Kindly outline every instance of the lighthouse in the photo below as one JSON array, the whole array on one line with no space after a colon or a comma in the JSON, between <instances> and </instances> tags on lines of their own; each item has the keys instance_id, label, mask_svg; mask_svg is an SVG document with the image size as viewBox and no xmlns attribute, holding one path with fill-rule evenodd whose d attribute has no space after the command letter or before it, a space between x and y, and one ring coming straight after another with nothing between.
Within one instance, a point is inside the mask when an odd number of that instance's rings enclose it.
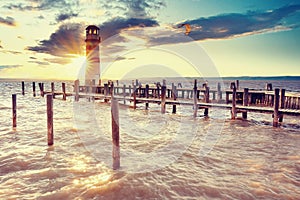
<instances>
[{"instance_id":1,"label":"lighthouse","mask_svg":"<svg viewBox=\"0 0 300 200\"><path fill-rule=\"evenodd\" d=\"M100 84L100 67L99 48L99 44L101 41L100 33L100 29L96 26L95 25L91 25L86 28L86 40L85 38L86 46L86 59L85 80L86 84L89 85L96 82Z\"/></svg>"}]
</instances>

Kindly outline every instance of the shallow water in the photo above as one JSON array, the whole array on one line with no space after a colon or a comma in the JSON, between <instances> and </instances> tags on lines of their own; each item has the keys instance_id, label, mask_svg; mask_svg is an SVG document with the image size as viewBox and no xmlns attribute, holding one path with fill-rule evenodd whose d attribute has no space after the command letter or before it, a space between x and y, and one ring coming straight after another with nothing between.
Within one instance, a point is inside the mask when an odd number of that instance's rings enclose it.
<instances>
[{"instance_id":1,"label":"shallow water","mask_svg":"<svg viewBox=\"0 0 300 200\"><path fill-rule=\"evenodd\" d=\"M120 105L120 123L121 169L115 171L111 169L112 156L110 104L98 102L88 102L85 98L75 103L70 96L67 101L54 100L54 146L48 147L47 142L46 111L45 99L39 96L32 97L29 85L25 96L20 95L20 82L0 82L1 87L0 104L0 199L300 199L300 117L285 116L283 126L279 128L272 128L272 117L267 114L248 113L248 121L241 120L231 121L229 111L213 108L209 110L209 117L192 117L193 110L189 107L178 107L178 114L171 114L171 107L167 107L167 114L161 115L159 106L150 104L150 108L147 112L142 104L137 110L128 109L128 105ZM17 93L17 129L11 129L11 97L12 93Z\"/></svg>"}]
</instances>

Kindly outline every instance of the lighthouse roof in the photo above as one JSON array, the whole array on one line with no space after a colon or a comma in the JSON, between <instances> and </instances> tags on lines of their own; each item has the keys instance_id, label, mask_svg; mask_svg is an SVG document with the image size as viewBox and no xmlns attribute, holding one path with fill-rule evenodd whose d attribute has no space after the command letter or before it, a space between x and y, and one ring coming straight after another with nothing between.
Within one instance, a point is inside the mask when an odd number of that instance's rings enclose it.
<instances>
[{"instance_id":1,"label":"lighthouse roof","mask_svg":"<svg viewBox=\"0 0 300 200\"><path fill-rule=\"evenodd\" d=\"M87 30L91 29L95 29L100 30L97 26L93 25L89 25L86 29Z\"/></svg>"}]
</instances>

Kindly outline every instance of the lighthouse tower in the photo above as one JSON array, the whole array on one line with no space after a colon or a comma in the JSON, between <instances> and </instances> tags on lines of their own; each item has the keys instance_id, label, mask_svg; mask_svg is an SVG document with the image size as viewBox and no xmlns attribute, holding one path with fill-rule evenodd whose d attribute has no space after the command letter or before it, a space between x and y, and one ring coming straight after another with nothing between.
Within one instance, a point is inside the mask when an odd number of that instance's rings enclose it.
<instances>
[{"instance_id":1,"label":"lighthouse tower","mask_svg":"<svg viewBox=\"0 0 300 200\"><path fill-rule=\"evenodd\" d=\"M100 67L99 48L99 44L101 41L100 33L100 29L97 26L91 25L86 28L86 40L85 38L86 46L86 61L87 59L85 74L85 83L89 85L96 81L97 83L100 82Z\"/></svg>"}]
</instances>

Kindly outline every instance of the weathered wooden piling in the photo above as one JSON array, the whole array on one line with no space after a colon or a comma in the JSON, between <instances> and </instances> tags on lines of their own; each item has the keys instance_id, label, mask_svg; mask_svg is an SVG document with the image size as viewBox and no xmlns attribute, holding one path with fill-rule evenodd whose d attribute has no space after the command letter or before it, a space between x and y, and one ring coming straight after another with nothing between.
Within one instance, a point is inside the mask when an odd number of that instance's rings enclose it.
<instances>
[{"instance_id":1,"label":"weathered wooden piling","mask_svg":"<svg viewBox=\"0 0 300 200\"><path fill-rule=\"evenodd\" d=\"M124 83L123 88L123 99L124 97L123 102L125 106L126 103L126 99L125 101L126 95L126 85Z\"/></svg>"},{"instance_id":2,"label":"weathered wooden piling","mask_svg":"<svg viewBox=\"0 0 300 200\"><path fill-rule=\"evenodd\" d=\"M79 80L75 80L74 85L75 97L75 101L79 101Z\"/></svg>"},{"instance_id":3,"label":"weathered wooden piling","mask_svg":"<svg viewBox=\"0 0 300 200\"><path fill-rule=\"evenodd\" d=\"M177 91L177 87L173 84L172 90L173 100L177 100L177 94L178 96ZM174 104L173 104L172 108L172 112L174 115L177 111L176 105Z\"/></svg>"},{"instance_id":4,"label":"weathered wooden piling","mask_svg":"<svg viewBox=\"0 0 300 200\"><path fill-rule=\"evenodd\" d=\"M217 100L219 103L222 99L221 83L220 85L220 83L217 83Z\"/></svg>"},{"instance_id":5,"label":"weathered wooden piling","mask_svg":"<svg viewBox=\"0 0 300 200\"><path fill-rule=\"evenodd\" d=\"M44 97L44 84L42 83L37 84L39 85L40 93L41 96Z\"/></svg>"},{"instance_id":6,"label":"weathered wooden piling","mask_svg":"<svg viewBox=\"0 0 300 200\"><path fill-rule=\"evenodd\" d=\"M35 82L32 82L33 96L34 97L36 97L36 91Z\"/></svg>"},{"instance_id":7,"label":"weathered wooden piling","mask_svg":"<svg viewBox=\"0 0 300 200\"><path fill-rule=\"evenodd\" d=\"M65 83L62 83L62 90L63 100L66 100L66 87Z\"/></svg>"},{"instance_id":8,"label":"weathered wooden piling","mask_svg":"<svg viewBox=\"0 0 300 200\"><path fill-rule=\"evenodd\" d=\"M25 84L23 80L22 83L22 95L25 95Z\"/></svg>"},{"instance_id":9,"label":"weathered wooden piling","mask_svg":"<svg viewBox=\"0 0 300 200\"><path fill-rule=\"evenodd\" d=\"M133 108L136 109L137 108L136 103L137 105L136 96L136 85L134 85L133 88L133 105L134 103Z\"/></svg>"},{"instance_id":10,"label":"weathered wooden piling","mask_svg":"<svg viewBox=\"0 0 300 200\"><path fill-rule=\"evenodd\" d=\"M281 89L280 96L280 108L283 109L284 109L285 103L285 89ZM279 121L279 122L283 122L283 114L280 114Z\"/></svg>"},{"instance_id":11,"label":"weathered wooden piling","mask_svg":"<svg viewBox=\"0 0 300 200\"><path fill-rule=\"evenodd\" d=\"M120 153L119 134L119 105L117 100L113 99L112 98L111 105L111 111L112 129L112 141L113 147L112 151L113 165L113 169L115 170L120 168Z\"/></svg>"},{"instance_id":12,"label":"weathered wooden piling","mask_svg":"<svg viewBox=\"0 0 300 200\"><path fill-rule=\"evenodd\" d=\"M244 88L243 99L243 106L248 106L249 102L249 89L248 88ZM243 119L247 119L247 111L243 111L245 112L242 112L242 117Z\"/></svg>"},{"instance_id":13,"label":"weathered wooden piling","mask_svg":"<svg viewBox=\"0 0 300 200\"><path fill-rule=\"evenodd\" d=\"M55 87L54 82L51 82L51 93L53 97L54 99L55 97Z\"/></svg>"},{"instance_id":14,"label":"weathered wooden piling","mask_svg":"<svg viewBox=\"0 0 300 200\"><path fill-rule=\"evenodd\" d=\"M161 88L161 113L163 113L163 115L166 111L166 87L164 84Z\"/></svg>"},{"instance_id":15,"label":"weathered wooden piling","mask_svg":"<svg viewBox=\"0 0 300 200\"><path fill-rule=\"evenodd\" d=\"M239 90L239 84L240 86L239 81L239 80L236 80L236 89Z\"/></svg>"},{"instance_id":16,"label":"weathered wooden piling","mask_svg":"<svg viewBox=\"0 0 300 200\"><path fill-rule=\"evenodd\" d=\"M279 110L280 98L279 94L280 90L277 88L276 87L274 94L274 105L273 109L274 107L273 120L273 127L278 127L279 123Z\"/></svg>"},{"instance_id":17,"label":"weathered wooden piling","mask_svg":"<svg viewBox=\"0 0 300 200\"><path fill-rule=\"evenodd\" d=\"M234 119L232 120L236 119L237 110L236 109L236 90L235 83L231 83L232 91L233 89L232 96L232 104L231 115L231 119Z\"/></svg>"},{"instance_id":18,"label":"weathered wooden piling","mask_svg":"<svg viewBox=\"0 0 300 200\"><path fill-rule=\"evenodd\" d=\"M198 104L197 93L197 81L195 78L194 82L194 86L193 91L194 95L193 102L194 105L193 106L194 110L193 115L195 117L197 117L198 106L197 102Z\"/></svg>"},{"instance_id":19,"label":"weathered wooden piling","mask_svg":"<svg viewBox=\"0 0 300 200\"><path fill-rule=\"evenodd\" d=\"M205 89L205 93L204 97L205 95L204 101L205 99L205 103L209 103L209 96L210 96L209 92L210 94L209 89L210 89L206 84ZM204 109L204 116L208 116L208 107L207 107L205 108Z\"/></svg>"},{"instance_id":20,"label":"weathered wooden piling","mask_svg":"<svg viewBox=\"0 0 300 200\"><path fill-rule=\"evenodd\" d=\"M12 94L12 120L13 128L17 127L17 96L16 94Z\"/></svg>"},{"instance_id":21,"label":"weathered wooden piling","mask_svg":"<svg viewBox=\"0 0 300 200\"><path fill-rule=\"evenodd\" d=\"M145 88L145 98L149 98L149 85L147 84ZM145 109L148 109L149 108L149 104L147 101L145 104Z\"/></svg>"},{"instance_id":22,"label":"weathered wooden piling","mask_svg":"<svg viewBox=\"0 0 300 200\"><path fill-rule=\"evenodd\" d=\"M53 132L53 98L52 94L49 94L46 96L47 100L47 125L48 135L47 133L48 139L48 146L53 145L54 141Z\"/></svg>"}]
</instances>

